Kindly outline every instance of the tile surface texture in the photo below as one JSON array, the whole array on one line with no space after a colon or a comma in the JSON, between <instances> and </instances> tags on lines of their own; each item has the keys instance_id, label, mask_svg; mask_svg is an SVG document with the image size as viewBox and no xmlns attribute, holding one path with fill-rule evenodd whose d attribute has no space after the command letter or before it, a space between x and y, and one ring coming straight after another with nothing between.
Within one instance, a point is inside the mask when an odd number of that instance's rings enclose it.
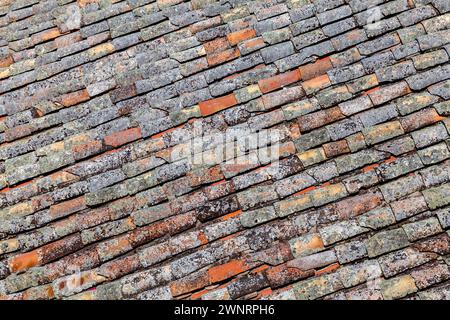
<instances>
[{"instance_id":1,"label":"tile surface texture","mask_svg":"<svg viewBox=\"0 0 450 320\"><path fill-rule=\"evenodd\" d=\"M0 299L430 299L450 299L450 63L450 2L446 0L80 0L0 0Z\"/></svg>"}]
</instances>

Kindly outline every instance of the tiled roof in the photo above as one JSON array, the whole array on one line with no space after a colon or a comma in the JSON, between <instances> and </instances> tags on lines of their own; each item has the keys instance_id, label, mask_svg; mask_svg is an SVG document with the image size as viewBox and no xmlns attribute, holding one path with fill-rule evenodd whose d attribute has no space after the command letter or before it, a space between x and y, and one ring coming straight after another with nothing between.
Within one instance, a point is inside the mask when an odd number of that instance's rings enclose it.
<instances>
[{"instance_id":1,"label":"tiled roof","mask_svg":"<svg viewBox=\"0 0 450 320\"><path fill-rule=\"evenodd\" d=\"M0 0L0 299L450 299L450 213L450 119L450 2L446 0L191 0L45 0Z\"/></svg>"}]
</instances>

